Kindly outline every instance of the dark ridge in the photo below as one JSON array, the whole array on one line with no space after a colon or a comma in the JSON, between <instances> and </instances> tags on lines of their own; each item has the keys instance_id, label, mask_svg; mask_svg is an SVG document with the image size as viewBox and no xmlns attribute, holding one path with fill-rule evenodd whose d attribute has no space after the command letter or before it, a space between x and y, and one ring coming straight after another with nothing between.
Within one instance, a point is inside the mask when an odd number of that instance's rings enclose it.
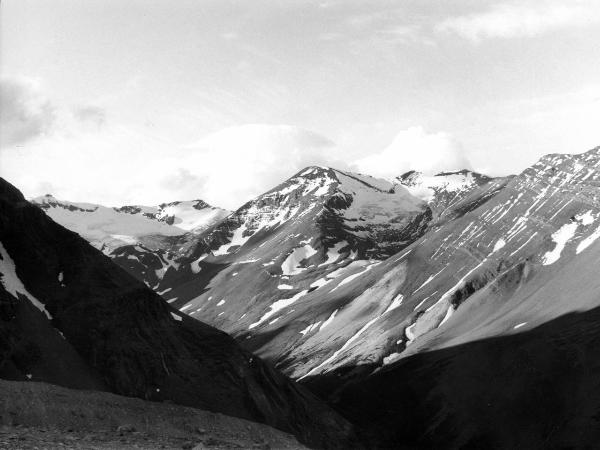
<instances>
[{"instance_id":1,"label":"dark ridge","mask_svg":"<svg viewBox=\"0 0 600 450\"><path fill-rule=\"evenodd\" d=\"M441 448L457 449L574 448L595 448L600 438L600 307L586 312L567 314L528 331L483 340L410 356L373 373L374 365L342 369L306 380L304 384L323 397L360 427L362 437L370 448L388 449Z\"/></svg>"}]
</instances>

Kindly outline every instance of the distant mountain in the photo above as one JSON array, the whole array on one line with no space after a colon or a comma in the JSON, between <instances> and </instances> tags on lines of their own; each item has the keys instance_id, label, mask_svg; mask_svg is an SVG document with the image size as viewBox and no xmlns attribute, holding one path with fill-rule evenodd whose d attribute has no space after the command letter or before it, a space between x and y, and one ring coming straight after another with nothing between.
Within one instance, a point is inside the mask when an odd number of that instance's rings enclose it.
<instances>
[{"instance_id":1,"label":"distant mountain","mask_svg":"<svg viewBox=\"0 0 600 450\"><path fill-rule=\"evenodd\" d=\"M244 205L216 226L196 236L187 235L176 244L184 253L165 274L156 290L174 305L193 315L202 312L203 317L223 329L238 333L262 325L272 304L283 299L289 303L291 283L296 285L294 301L326 284L325 275L349 266L349 270L358 271L369 261L382 260L410 244L421 235L431 219L431 212L426 203L413 196L403 187L384 180L323 167L308 167L283 183ZM295 281L301 280L301 288Z\"/></svg>"},{"instance_id":2,"label":"distant mountain","mask_svg":"<svg viewBox=\"0 0 600 450\"><path fill-rule=\"evenodd\" d=\"M150 287L156 288L167 270L178 265L176 261L182 254L177 244L184 235L195 236L212 227L231 213L226 210L211 206L201 200L197 200L165 203L155 207L133 205L118 207L110 207L87 203L77 203L55 199L51 194L31 199L31 202L44 210L48 216L61 225L77 233L116 262L135 277L143 281Z\"/></svg>"},{"instance_id":3,"label":"distant mountain","mask_svg":"<svg viewBox=\"0 0 600 450\"><path fill-rule=\"evenodd\" d=\"M360 425L364 436L373 447L539 448L552 441L568 448L595 441L600 400L581 391L592 392L600 369L594 360L600 335L594 321L600 308L600 277L595 276L600 254L600 147L581 154L547 154L517 176L493 178L467 170L428 176L411 171L389 181L323 167L308 167L204 231L163 238L169 258L160 261L155 249L138 244L115 248L111 253L114 260L152 287L179 311L231 333L238 342L327 399Z\"/></svg>"},{"instance_id":4,"label":"distant mountain","mask_svg":"<svg viewBox=\"0 0 600 450\"><path fill-rule=\"evenodd\" d=\"M273 189L251 201L214 226L201 233L176 237L171 248L177 250L169 264L138 263L128 246L117 250L127 255L120 264L138 264L137 274L173 305L193 317L204 320L236 336L243 345L270 360L291 376L303 379L341 367L352 367L366 363L383 365L420 351L502 334L541 323L584 304L591 308L596 302L586 296L595 283L585 283L575 303L549 293L542 313L530 305L530 296L556 276L556 270L593 244L599 234L594 227L598 216L599 148L580 155L549 155L517 176L492 178L468 170L428 176L412 171L388 181L328 168L308 167ZM500 304L483 300L501 296ZM522 280L510 288L513 279Z\"/></svg>"},{"instance_id":5,"label":"distant mountain","mask_svg":"<svg viewBox=\"0 0 600 450\"><path fill-rule=\"evenodd\" d=\"M243 206L219 225L195 237L187 236L181 240L183 256L177 260L178 267L169 268L158 289L174 306L235 335L243 345L277 364L284 371L297 379L318 375L336 368L370 364L383 365L416 352L497 335L532 326L575 309L582 302L590 308L596 304L586 296L593 291L594 283L584 283L576 303L564 301L562 296L548 294L542 314L524 297L548 284L556 270L592 243L597 235L593 225L600 214L596 201L597 195L599 149L580 155L549 155L517 176L493 179L471 172L446 173L428 177L413 172L397 178L395 183L323 168L307 168L281 185ZM492 296L506 298L500 303L480 302ZM522 280L518 286L509 287L513 279ZM509 300L512 307L500 306Z\"/></svg>"},{"instance_id":6,"label":"distant mountain","mask_svg":"<svg viewBox=\"0 0 600 450\"><path fill-rule=\"evenodd\" d=\"M408 172L396 178L395 182L407 188L411 194L427 202L431 209L435 218L439 220L451 219L465 212L456 208L460 203L464 209L464 200L470 196L474 197L467 203L472 209L475 201L484 202L489 196L493 196L497 191L502 188L511 177L501 178L493 178L468 170L462 170L454 172L446 172L431 176L415 171ZM486 186L486 190L480 190L482 186Z\"/></svg>"},{"instance_id":7,"label":"distant mountain","mask_svg":"<svg viewBox=\"0 0 600 450\"><path fill-rule=\"evenodd\" d=\"M52 219L69 229L78 233L96 247L107 253L120 246L128 244L153 243L152 236L179 236L188 232L199 233L215 224L228 215L229 211L213 207L201 200L164 203L154 207L133 205L112 208L96 204L70 202L57 199L50 194L30 200L34 204L42 208Z\"/></svg>"},{"instance_id":8,"label":"distant mountain","mask_svg":"<svg viewBox=\"0 0 600 450\"><path fill-rule=\"evenodd\" d=\"M262 330L268 340L260 336L251 339L259 343L255 350L278 363L279 367L294 377L305 379L340 368L350 369L364 364L382 366L414 354L485 338L524 331L571 311L590 309L600 305L597 293L600 288L592 270L573 272L575 262L591 268L596 241L598 237L600 162L600 148L580 155L548 155L516 177L489 181L451 207L461 215L432 225L420 238L400 252L382 262L364 266L371 268L357 277L345 274L324 286L317 297L306 296L292 307L280 310L281 319ZM317 310L321 312L311 316L303 312Z\"/></svg>"},{"instance_id":9,"label":"distant mountain","mask_svg":"<svg viewBox=\"0 0 600 450\"><path fill-rule=\"evenodd\" d=\"M315 447L342 448L355 444L351 426L302 387L292 382L255 356L241 349L235 341L224 333L175 310L142 283L137 281L77 235L54 222L38 207L26 201L18 190L0 178L0 378L49 382L72 388L102 390L157 401L170 401L265 423L294 434L303 442ZM91 209L82 205L72 207Z\"/></svg>"}]
</instances>

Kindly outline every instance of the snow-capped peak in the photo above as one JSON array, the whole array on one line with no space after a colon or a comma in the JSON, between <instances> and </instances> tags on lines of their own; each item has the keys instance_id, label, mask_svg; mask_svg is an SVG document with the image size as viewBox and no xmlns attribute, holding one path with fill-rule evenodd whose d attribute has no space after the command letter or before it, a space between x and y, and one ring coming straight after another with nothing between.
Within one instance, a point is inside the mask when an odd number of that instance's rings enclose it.
<instances>
[{"instance_id":1,"label":"snow-capped peak","mask_svg":"<svg viewBox=\"0 0 600 450\"><path fill-rule=\"evenodd\" d=\"M411 194L425 201L429 202L433 200L436 194L441 193L458 193L462 191L468 190L475 186L480 185L490 180L487 176L467 170L452 172L443 172L432 176L424 174L420 172L412 171L406 173L396 178L399 184L407 188Z\"/></svg>"},{"instance_id":2,"label":"snow-capped peak","mask_svg":"<svg viewBox=\"0 0 600 450\"><path fill-rule=\"evenodd\" d=\"M78 203L61 200L59 200L51 194L48 194L31 199L31 202L37 205L43 209L47 210L51 208L60 208L72 211L90 212L94 212L100 206L95 204L85 203Z\"/></svg>"},{"instance_id":3,"label":"snow-capped peak","mask_svg":"<svg viewBox=\"0 0 600 450\"><path fill-rule=\"evenodd\" d=\"M331 187L337 183L337 179L334 170L326 167L318 166L310 166L303 169L287 180L283 183L259 197L259 199L273 197L284 197L294 196L296 197L309 195L319 197L329 193Z\"/></svg>"},{"instance_id":4,"label":"snow-capped peak","mask_svg":"<svg viewBox=\"0 0 600 450\"><path fill-rule=\"evenodd\" d=\"M155 214L156 219L170 224L187 231L202 231L227 216L230 212L225 210L211 206L202 200L197 199L189 201L178 201L159 205Z\"/></svg>"},{"instance_id":5,"label":"snow-capped peak","mask_svg":"<svg viewBox=\"0 0 600 450\"><path fill-rule=\"evenodd\" d=\"M191 231L195 233L203 231L226 217L230 212L222 209L213 207L201 200L166 203L155 206L130 205L119 207L108 207L95 204L70 202L56 199L53 195L48 194L30 200L45 211L47 215L60 224L76 232L85 238L98 248L103 248L111 249L124 244L134 244L139 243L141 237L150 235L165 236L179 236Z\"/></svg>"}]
</instances>

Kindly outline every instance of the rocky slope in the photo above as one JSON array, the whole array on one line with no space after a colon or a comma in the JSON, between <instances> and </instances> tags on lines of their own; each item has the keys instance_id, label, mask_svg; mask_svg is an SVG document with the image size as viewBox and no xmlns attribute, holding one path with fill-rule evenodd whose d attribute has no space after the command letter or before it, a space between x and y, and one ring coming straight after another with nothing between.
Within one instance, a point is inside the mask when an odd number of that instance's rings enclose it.
<instances>
[{"instance_id":1,"label":"rocky slope","mask_svg":"<svg viewBox=\"0 0 600 450\"><path fill-rule=\"evenodd\" d=\"M264 347L259 353L268 354L296 378L319 374L341 367L353 368L365 364L383 365L412 354L494 336L524 331L571 311L590 309L598 305L598 282L591 269L594 265L593 248L598 236L600 161L600 148L578 155L549 155L511 180L489 200L459 217L432 228L409 247L335 290L328 285L319 299L324 315L336 313L325 329L320 327L303 334L308 323L290 313L288 328L289 346L282 350ZM576 273L571 261L586 262Z\"/></svg>"},{"instance_id":2,"label":"rocky slope","mask_svg":"<svg viewBox=\"0 0 600 450\"><path fill-rule=\"evenodd\" d=\"M365 291L364 276L429 232L441 226L444 222L463 215L492 198L506 185L507 179L491 179L468 172L431 177L428 184L437 183L434 194L421 199L409 191L415 186L403 176L393 182L311 166L277 187L245 205L216 227L182 245L187 256L178 259L178 265L166 273L157 290L173 305L193 317L197 317L233 334L245 346L274 361L287 371L296 366L293 376L302 376L305 355L313 354L312 364L332 343L322 343L317 332L329 326L341 312L344 317L343 322L356 320L363 326L361 312L344 307L350 300L347 287L355 280L353 293Z\"/></svg>"},{"instance_id":3,"label":"rocky slope","mask_svg":"<svg viewBox=\"0 0 600 450\"><path fill-rule=\"evenodd\" d=\"M414 173L399 177L397 186L379 185L379 195L410 194L411 204L421 205L415 217L420 226L412 228L408 220L398 226L398 235L412 230L411 236L394 247L400 250L390 257L378 247L338 248L341 236L335 233L308 234L305 222L301 228L292 228L298 221L286 221L279 234L259 226L244 234L245 219L228 223L232 231L218 235L213 229L188 248L194 265L187 278L164 278L165 296L184 312L207 321L234 334L248 348L270 360L287 373L302 380L342 367L355 374L363 366L380 366L421 351L524 330L578 308L591 308L597 305L595 280L581 280L581 287L568 278L557 285L550 283L570 260L587 250L600 234L597 230L600 151L595 149L581 155L548 155L516 177L493 179L465 172L428 178ZM575 300L565 302L566 286L578 292ZM317 216L306 220L319 230L322 223ZM534 304L533 293L541 291L547 294ZM324 237L332 238L333 245L325 251ZM355 230L346 224L344 239ZM255 201L244 208L255 207ZM546 286L556 286L552 292Z\"/></svg>"},{"instance_id":4,"label":"rocky slope","mask_svg":"<svg viewBox=\"0 0 600 450\"><path fill-rule=\"evenodd\" d=\"M316 447L345 447L353 444L351 426L304 389L283 376L256 357L240 348L229 336L173 309L142 283L134 279L77 235L52 221L41 209L25 201L20 192L4 180L0 180L1 301L0 306L0 377L16 380L47 381L69 387L105 390L120 394L158 401L166 400L261 422L295 434L300 440Z\"/></svg>"},{"instance_id":5,"label":"rocky slope","mask_svg":"<svg viewBox=\"0 0 600 450\"><path fill-rule=\"evenodd\" d=\"M246 204L215 226L200 234L190 234L170 238L168 251L156 250L142 244L123 246L113 250L110 255L121 266L153 288L175 307L235 335L247 347L276 362L286 371L307 353L316 351L309 336L330 324L348 300L346 286L355 278L358 291L363 287L363 275L429 232L485 203L503 189L509 179L492 179L473 172L446 173L427 177L412 171L391 181L320 167L308 167L273 189ZM309 348L297 348L299 354L284 362L292 347L297 347L300 341L309 341ZM320 300L324 297L333 296L332 302Z\"/></svg>"},{"instance_id":6,"label":"rocky slope","mask_svg":"<svg viewBox=\"0 0 600 450\"><path fill-rule=\"evenodd\" d=\"M72 390L48 384L29 381L19 382L0 380L0 448L23 449L52 449L61 448L95 450L100 449L179 449L185 448L236 449L306 449L294 437L268 426L220 414L167 403L144 401L103 392Z\"/></svg>"},{"instance_id":7,"label":"rocky slope","mask_svg":"<svg viewBox=\"0 0 600 450\"><path fill-rule=\"evenodd\" d=\"M594 446L599 401L594 394L597 375L597 317L600 306L600 279L594 273L600 259L600 147L581 154L548 155L516 176L494 179L464 171L428 177L411 171L390 182L318 167L305 169L280 186L243 206L220 224L196 236L186 235L176 241L180 254L158 282L157 290L182 312L231 332L238 341L325 397L362 426L363 436L375 447L525 448Z\"/></svg>"},{"instance_id":8,"label":"rocky slope","mask_svg":"<svg viewBox=\"0 0 600 450\"><path fill-rule=\"evenodd\" d=\"M534 293L546 286L569 261L587 250L597 238L598 196L600 149L577 155L549 155L517 176L493 179L468 171L445 173L430 177L410 171L391 182L319 167L307 168L274 189L243 206L224 221L199 235L186 235L176 242L180 253L155 287L171 304L186 313L232 333L246 347L271 361L288 374L301 380L341 367L380 366L414 353L529 328L577 308L594 308L594 280L586 281L573 302L564 301L565 290L550 292L536 305L531 304Z\"/></svg>"},{"instance_id":9,"label":"rocky slope","mask_svg":"<svg viewBox=\"0 0 600 450\"><path fill-rule=\"evenodd\" d=\"M303 280L306 290L313 291L322 285L328 273L349 266L351 271L364 266L367 262L381 261L412 243L432 225L432 211L426 202L412 195L403 185L358 174L354 174L318 167L309 167L275 188L243 206L216 227L199 236L188 239L186 258L181 259L178 270L166 275L159 291L169 290L165 297L174 300L174 305L187 305L191 312L207 299L234 295L233 301L238 307L247 299L253 299L248 306L273 303L290 284L290 280ZM254 307L248 309L245 322L249 324L258 318ZM226 311L219 323L226 329L231 324ZM203 315L212 322L222 310L213 315L204 309ZM243 297L238 298L237 293L243 285ZM213 274L219 269L218 278Z\"/></svg>"},{"instance_id":10,"label":"rocky slope","mask_svg":"<svg viewBox=\"0 0 600 450\"><path fill-rule=\"evenodd\" d=\"M211 206L202 200L182 201L161 204L155 207L132 205L112 208L95 204L70 202L56 199L50 195L33 198L31 202L41 208L55 221L86 239L90 244L99 249L136 278L145 282L148 287L157 288L165 273L171 267L179 267L177 261L182 255L179 243L186 235L194 236L216 225L231 212Z\"/></svg>"}]
</instances>

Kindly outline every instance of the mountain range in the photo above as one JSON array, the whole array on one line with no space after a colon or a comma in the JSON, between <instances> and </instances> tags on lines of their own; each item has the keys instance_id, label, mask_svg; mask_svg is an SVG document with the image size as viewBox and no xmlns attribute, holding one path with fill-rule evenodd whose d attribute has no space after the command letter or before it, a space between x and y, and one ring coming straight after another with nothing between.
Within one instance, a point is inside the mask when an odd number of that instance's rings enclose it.
<instances>
[{"instance_id":1,"label":"mountain range","mask_svg":"<svg viewBox=\"0 0 600 450\"><path fill-rule=\"evenodd\" d=\"M375 448L541 448L593 446L600 435L600 398L597 394L600 282L596 275L600 254L600 146L582 154L548 154L516 176L491 177L468 170L427 175L412 171L388 180L321 166L309 166L231 213L198 200L165 204L155 207L129 206L114 208L39 197L28 202L8 183L2 184L2 219L3 347L11 351L0 367L2 378L27 379L27 373L67 387L98 389L150 399L166 399L262 422L293 433L307 445L347 448L362 445ZM80 374L65 382L66 366ZM58 366L49 354L68 354ZM44 331L44 338L32 332L33 321ZM219 385L210 395L199 384ZM23 347L37 348L33 362ZM207 370L198 370L198 361L209 361Z\"/></svg>"}]
</instances>

